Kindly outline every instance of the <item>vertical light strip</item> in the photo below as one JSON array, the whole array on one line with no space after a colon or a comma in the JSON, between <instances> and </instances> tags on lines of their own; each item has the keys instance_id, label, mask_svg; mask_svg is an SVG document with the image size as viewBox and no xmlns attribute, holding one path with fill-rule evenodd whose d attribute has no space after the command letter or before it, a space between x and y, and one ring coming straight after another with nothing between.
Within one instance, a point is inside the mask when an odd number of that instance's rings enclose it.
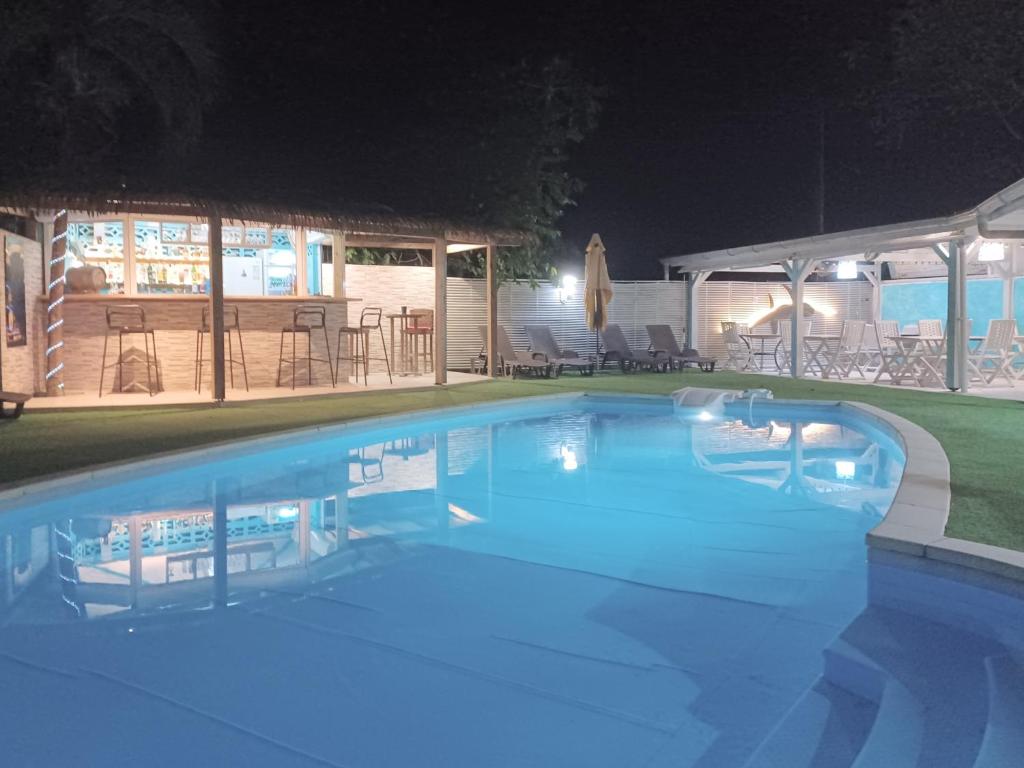
<instances>
[{"instance_id":1,"label":"vertical light strip","mask_svg":"<svg viewBox=\"0 0 1024 768\"><path fill-rule=\"evenodd\" d=\"M63 337L63 306L65 295L65 263L67 252L67 228L68 224L67 211L63 209L54 215L49 270L47 320L47 346L45 354L47 372L45 376L48 394L64 394L63 372L64 368L63 355L64 342Z\"/></svg>"}]
</instances>

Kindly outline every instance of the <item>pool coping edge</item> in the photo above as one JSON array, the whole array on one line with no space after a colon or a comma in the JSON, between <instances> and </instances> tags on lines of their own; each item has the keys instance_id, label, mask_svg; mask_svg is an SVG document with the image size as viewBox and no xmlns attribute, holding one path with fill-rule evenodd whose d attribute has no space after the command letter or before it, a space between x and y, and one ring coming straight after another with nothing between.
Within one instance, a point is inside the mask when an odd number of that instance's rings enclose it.
<instances>
[{"instance_id":1,"label":"pool coping edge","mask_svg":"<svg viewBox=\"0 0 1024 768\"><path fill-rule=\"evenodd\" d=\"M945 532L950 510L951 494L949 460L939 441L928 431L909 420L873 405L854 401L843 401L838 404L854 410L881 422L894 432L904 447L905 463L902 479L886 517L865 536L868 548L888 551L934 561L1005 578L1024 583L1024 552L947 536Z\"/></svg>"}]
</instances>

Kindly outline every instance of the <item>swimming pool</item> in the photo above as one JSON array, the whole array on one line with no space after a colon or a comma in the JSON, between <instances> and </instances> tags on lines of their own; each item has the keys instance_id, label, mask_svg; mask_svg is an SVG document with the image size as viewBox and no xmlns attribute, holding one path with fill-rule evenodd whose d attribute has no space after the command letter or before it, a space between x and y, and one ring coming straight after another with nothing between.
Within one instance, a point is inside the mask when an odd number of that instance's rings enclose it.
<instances>
[{"instance_id":1,"label":"swimming pool","mask_svg":"<svg viewBox=\"0 0 1024 768\"><path fill-rule=\"evenodd\" d=\"M425 766L968 766L1010 755L1019 734L1019 600L1006 594L986 598L891 559L868 563L863 535L881 520L899 484L904 457L900 446L878 422L832 406L761 403L732 406L722 418L704 422L677 414L668 398L565 397L409 417L266 441L112 472L6 502L0 520L0 739L8 765L79 764ZM990 620L951 611L950 600L981 610Z\"/></svg>"}]
</instances>

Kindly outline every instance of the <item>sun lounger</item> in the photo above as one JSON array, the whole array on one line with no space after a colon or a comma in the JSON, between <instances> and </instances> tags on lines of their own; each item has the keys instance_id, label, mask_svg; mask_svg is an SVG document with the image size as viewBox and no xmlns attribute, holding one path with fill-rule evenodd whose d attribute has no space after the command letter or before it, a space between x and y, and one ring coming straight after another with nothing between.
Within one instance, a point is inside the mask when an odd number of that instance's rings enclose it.
<instances>
[{"instance_id":1,"label":"sun lounger","mask_svg":"<svg viewBox=\"0 0 1024 768\"><path fill-rule=\"evenodd\" d=\"M666 371L670 363L667 354L657 354L647 351L638 352L630 348L621 327L615 324L609 324L600 334L601 341L604 347L604 351L601 361L602 366L609 361L618 362L622 371L635 370L644 367Z\"/></svg>"},{"instance_id":2,"label":"sun lounger","mask_svg":"<svg viewBox=\"0 0 1024 768\"><path fill-rule=\"evenodd\" d=\"M550 377L554 367L546 360L537 358L530 352L515 350L504 326L497 326L497 352L502 368L514 378L523 373L539 376ZM487 327L482 327L485 335Z\"/></svg>"},{"instance_id":3,"label":"sun lounger","mask_svg":"<svg viewBox=\"0 0 1024 768\"><path fill-rule=\"evenodd\" d=\"M25 403L31 398L31 395L6 391L0 391L0 418L7 419L15 419L20 416L24 408ZM7 404L13 405L13 409L7 409Z\"/></svg>"},{"instance_id":4,"label":"sun lounger","mask_svg":"<svg viewBox=\"0 0 1024 768\"><path fill-rule=\"evenodd\" d=\"M688 365L695 365L703 372L713 372L717 361L713 358L701 356L698 351L690 348L680 349L670 326L666 325L647 325L646 329L650 340L650 351L654 354L665 354L669 360L670 367L675 368L676 364L681 369Z\"/></svg>"},{"instance_id":5,"label":"sun lounger","mask_svg":"<svg viewBox=\"0 0 1024 768\"><path fill-rule=\"evenodd\" d=\"M548 325L526 325L525 330L530 341L531 352L536 356L540 356L554 367L555 375L559 375L564 368L573 368L577 370L583 375L593 375L597 364L593 358L583 357L573 350L560 349Z\"/></svg>"}]
</instances>

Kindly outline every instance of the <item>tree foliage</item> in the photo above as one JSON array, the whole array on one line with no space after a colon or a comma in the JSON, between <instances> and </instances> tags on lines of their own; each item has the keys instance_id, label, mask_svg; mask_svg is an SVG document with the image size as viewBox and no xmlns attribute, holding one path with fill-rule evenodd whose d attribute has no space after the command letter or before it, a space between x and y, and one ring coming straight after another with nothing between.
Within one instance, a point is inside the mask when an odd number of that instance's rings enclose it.
<instances>
[{"instance_id":1,"label":"tree foliage","mask_svg":"<svg viewBox=\"0 0 1024 768\"><path fill-rule=\"evenodd\" d=\"M55 179L61 183L86 173L93 177L121 173L134 148L148 163L159 158L175 161L199 140L202 128L203 108L216 81L217 68L201 10L176 0L6 0L0 4L0 96L5 104L0 116L2 167L11 176Z\"/></svg>"},{"instance_id":2,"label":"tree foliage","mask_svg":"<svg viewBox=\"0 0 1024 768\"><path fill-rule=\"evenodd\" d=\"M956 117L986 115L1016 142L1024 141L1024 4L1017 0L908 0L892 21L888 62L890 73L878 97L879 121L890 133L898 137L914 123Z\"/></svg>"}]
</instances>

